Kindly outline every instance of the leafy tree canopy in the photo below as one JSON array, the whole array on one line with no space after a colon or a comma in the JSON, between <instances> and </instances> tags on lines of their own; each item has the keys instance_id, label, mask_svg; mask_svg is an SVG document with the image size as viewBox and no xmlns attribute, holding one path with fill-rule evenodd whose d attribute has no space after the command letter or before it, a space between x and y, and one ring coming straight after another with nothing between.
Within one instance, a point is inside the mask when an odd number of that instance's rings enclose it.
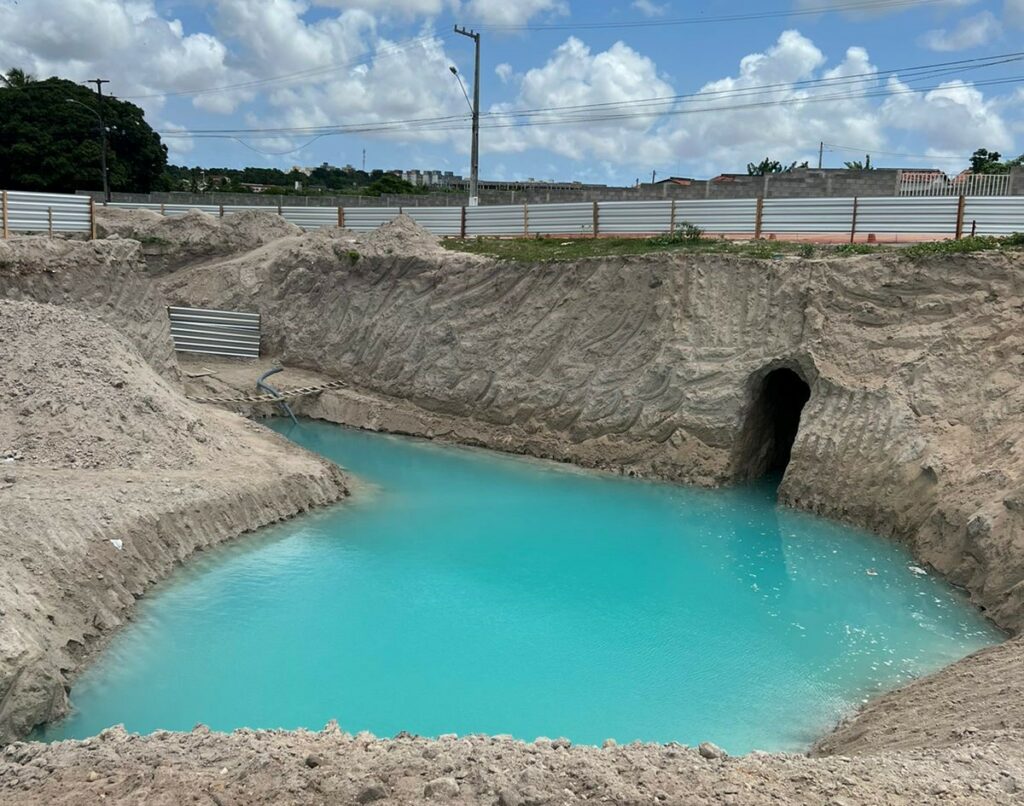
<instances>
[{"instance_id":1,"label":"leafy tree canopy","mask_svg":"<svg viewBox=\"0 0 1024 806\"><path fill-rule=\"evenodd\" d=\"M872 170L873 168L870 155L866 155L865 161L856 160L843 162L846 169L853 170Z\"/></svg>"},{"instance_id":2,"label":"leafy tree canopy","mask_svg":"<svg viewBox=\"0 0 1024 806\"><path fill-rule=\"evenodd\" d=\"M0 187L15 190L59 192L102 188L100 127L96 114L98 98L95 92L71 81L55 78L37 81L19 69L10 69L0 83ZM105 96L102 110L108 138L108 169L111 190L145 192L163 188L162 174L166 163L167 152L158 134L146 123L142 109L130 103Z\"/></svg>"},{"instance_id":3,"label":"leafy tree canopy","mask_svg":"<svg viewBox=\"0 0 1024 806\"><path fill-rule=\"evenodd\" d=\"M757 176L762 176L767 174L786 173L790 172L798 168L809 168L808 162L804 162L799 164L795 161L787 166L777 160L773 160L767 157L758 164L752 163L748 163L747 169L748 175Z\"/></svg>"},{"instance_id":4,"label":"leafy tree canopy","mask_svg":"<svg viewBox=\"0 0 1024 806\"><path fill-rule=\"evenodd\" d=\"M970 169L972 173L981 174L992 174L1007 173L1014 167L1024 165L1024 154L1010 160L1002 161L1002 155L996 151L990 151L984 148L980 148L975 151L970 160Z\"/></svg>"}]
</instances>

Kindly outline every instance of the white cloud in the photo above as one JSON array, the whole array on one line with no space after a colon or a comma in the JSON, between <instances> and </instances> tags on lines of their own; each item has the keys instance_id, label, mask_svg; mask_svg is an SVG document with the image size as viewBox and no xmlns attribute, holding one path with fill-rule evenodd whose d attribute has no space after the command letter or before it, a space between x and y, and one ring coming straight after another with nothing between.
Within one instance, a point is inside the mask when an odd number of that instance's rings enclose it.
<instances>
[{"instance_id":1,"label":"white cloud","mask_svg":"<svg viewBox=\"0 0 1024 806\"><path fill-rule=\"evenodd\" d=\"M986 99L980 90L959 80L943 83L939 88L926 92L908 92L908 87L897 79L890 79L888 85L891 90L901 92L886 99L881 106L880 116L884 124L894 129L912 131L929 144L929 153L960 155L972 153L979 146L1008 152L1013 149L1014 140L1009 127L998 112L995 103Z\"/></svg>"},{"instance_id":2,"label":"white cloud","mask_svg":"<svg viewBox=\"0 0 1024 806\"><path fill-rule=\"evenodd\" d=\"M1002 28L997 18L989 11L984 11L976 15L962 19L953 30L937 29L929 31L922 36L921 41L924 46L932 50L942 52L956 51L974 48L987 44L995 39L1001 34Z\"/></svg>"},{"instance_id":3,"label":"white cloud","mask_svg":"<svg viewBox=\"0 0 1024 806\"><path fill-rule=\"evenodd\" d=\"M1024 28L1024 0L1005 0L1004 11L1004 18L1007 25L1017 28Z\"/></svg>"},{"instance_id":4,"label":"white cloud","mask_svg":"<svg viewBox=\"0 0 1024 806\"><path fill-rule=\"evenodd\" d=\"M468 0L463 8L463 12L473 21L491 25L519 26L526 23L533 17L540 14L565 15L569 14L569 4L564 0Z\"/></svg>"},{"instance_id":5,"label":"white cloud","mask_svg":"<svg viewBox=\"0 0 1024 806\"><path fill-rule=\"evenodd\" d=\"M651 18L663 16L667 13L669 7L668 3L659 4L649 0L633 0L632 7L643 15Z\"/></svg>"},{"instance_id":6,"label":"white cloud","mask_svg":"<svg viewBox=\"0 0 1024 806\"><path fill-rule=\"evenodd\" d=\"M516 103L495 105L491 111L500 113L515 108L541 109L555 107L628 102L673 94L673 87L658 76L655 64L622 42L617 42L606 51L595 54L579 39L572 37L557 48L544 66L529 70L521 78ZM571 136L566 136L566 126L542 126L517 129L494 129L488 136L487 149L501 151L521 151L531 148L543 148L563 156L580 159L589 154L603 159L624 160L631 159L638 141L657 119L656 115L622 119L604 123L596 122L571 129Z\"/></svg>"},{"instance_id":7,"label":"white cloud","mask_svg":"<svg viewBox=\"0 0 1024 806\"><path fill-rule=\"evenodd\" d=\"M312 0L316 6L344 9L357 9L377 13L383 16L412 17L422 16L435 17L447 8L458 9L458 0Z\"/></svg>"},{"instance_id":8,"label":"white cloud","mask_svg":"<svg viewBox=\"0 0 1024 806\"><path fill-rule=\"evenodd\" d=\"M187 89L229 82L238 74L227 66L228 50L216 37L205 33L185 35L180 22L161 18L151 0L77 0L73 4L61 0L35 0L16 4L0 4L0 50L7 64L18 66L41 77L56 75L80 82L97 76L112 79L106 90L121 97ZM147 111L157 111L162 104L161 98L139 100ZM216 102L226 109L225 98Z\"/></svg>"},{"instance_id":9,"label":"white cloud","mask_svg":"<svg viewBox=\"0 0 1024 806\"><path fill-rule=\"evenodd\" d=\"M511 64L505 63L501 63L495 67L495 73L503 83L508 83L513 76L514 70Z\"/></svg>"}]
</instances>

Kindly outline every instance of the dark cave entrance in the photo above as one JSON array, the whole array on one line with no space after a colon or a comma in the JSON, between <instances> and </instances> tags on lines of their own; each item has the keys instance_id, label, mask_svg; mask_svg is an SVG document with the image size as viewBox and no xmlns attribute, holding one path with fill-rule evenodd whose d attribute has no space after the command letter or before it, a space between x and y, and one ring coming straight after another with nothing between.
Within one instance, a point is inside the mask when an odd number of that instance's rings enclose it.
<instances>
[{"instance_id":1,"label":"dark cave entrance","mask_svg":"<svg viewBox=\"0 0 1024 806\"><path fill-rule=\"evenodd\" d=\"M754 398L741 433L736 476L741 480L750 480L766 477L777 477L780 481L790 460L792 448L799 428L801 413L810 396L810 385L796 372L787 368L780 368L769 372L755 389Z\"/></svg>"}]
</instances>

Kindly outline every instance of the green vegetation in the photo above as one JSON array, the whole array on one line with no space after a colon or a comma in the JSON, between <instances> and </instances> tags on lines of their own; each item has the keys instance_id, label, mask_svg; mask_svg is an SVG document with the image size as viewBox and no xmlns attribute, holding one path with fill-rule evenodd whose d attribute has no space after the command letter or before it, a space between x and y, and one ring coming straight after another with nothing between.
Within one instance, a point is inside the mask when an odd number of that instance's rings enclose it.
<instances>
[{"instance_id":1,"label":"green vegetation","mask_svg":"<svg viewBox=\"0 0 1024 806\"><path fill-rule=\"evenodd\" d=\"M807 249L827 248L792 242L766 240L745 242L734 242L717 238L687 238L673 233L649 238L580 238L567 240L559 238L525 238L505 239L501 238L445 239L442 245L451 250L491 256L496 258L526 262L567 261L583 258L639 255L662 252L684 252L698 254L730 254L765 259L776 259L791 255L807 255Z\"/></svg>"},{"instance_id":2,"label":"green vegetation","mask_svg":"<svg viewBox=\"0 0 1024 806\"><path fill-rule=\"evenodd\" d=\"M984 148L979 148L973 154L970 161L970 169L973 174L999 174L1008 173L1013 167L1024 166L1024 153L1016 158L1003 162L1001 153L994 151L990 151Z\"/></svg>"},{"instance_id":3,"label":"green vegetation","mask_svg":"<svg viewBox=\"0 0 1024 806\"><path fill-rule=\"evenodd\" d=\"M1024 245L1024 233L1015 233L1009 236L1002 238L987 236L966 237L959 240L947 240L915 244L902 250L902 254L909 258L916 259L930 256L968 253L1001 249L1018 249Z\"/></svg>"},{"instance_id":4,"label":"green vegetation","mask_svg":"<svg viewBox=\"0 0 1024 806\"><path fill-rule=\"evenodd\" d=\"M747 168L748 175L757 176L762 176L767 174L784 173L788 173L793 171L798 168L809 168L808 162L804 162L799 164L795 161L787 166L777 160L773 160L767 157L757 164L753 163L748 163Z\"/></svg>"},{"instance_id":5,"label":"green vegetation","mask_svg":"<svg viewBox=\"0 0 1024 806\"><path fill-rule=\"evenodd\" d=\"M449 250L484 255L501 259L523 262L554 262L603 257L614 257L667 252L683 252L693 254L726 254L762 259L779 259L789 256L806 258L888 253L913 259L934 255L954 254L999 249L1019 249L1024 247L1024 234L1018 233L1004 238L978 237L922 243L904 247L870 245L861 243L832 245L767 240L740 242L705 237L687 238L675 234L641 238L510 238L483 237L470 239L445 239L442 244Z\"/></svg>"},{"instance_id":6,"label":"green vegetation","mask_svg":"<svg viewBox=\"0 0 1024 806\"><path fill-rule=\"evenodd\" d=\"M98 100L96 93L74 82L56 78L39 81L19 69L7 71L0 83L0 187L16 190L60 192L102 188L100 128L97 116ZM111 190L146 192L163 187L161 179L166 163L166 149L159 136L145 121L142 109L133 104L104 96L102 112L108 135L108 165Z\"/></svg>"},{"instance_id":7,"label":"green vegetation","mask_svg":"<svg viewBox=\"0 0 1024 806\"><path fill-rule=\"evenodd\" d=\"M293 169L287 172L274 168L249 167L243 168L208 168L168 165L165 174L165 183L169 189L193 192L218 192L241 193L253 192L249 185L260 185L266 188L259 193L266 195L357 195L372 196L429 193L440 189L415 186L399 177L377 169L367 172L351 168L338 168L325 164L311 170L309 174Z\"/></svg>"}]
</instances>

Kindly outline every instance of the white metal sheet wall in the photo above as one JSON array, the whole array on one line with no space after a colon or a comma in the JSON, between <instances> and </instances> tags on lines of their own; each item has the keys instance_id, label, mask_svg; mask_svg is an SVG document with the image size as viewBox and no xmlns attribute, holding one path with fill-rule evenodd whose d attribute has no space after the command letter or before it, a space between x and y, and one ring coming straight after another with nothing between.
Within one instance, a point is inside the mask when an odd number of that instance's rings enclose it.
<instances>
[{"instance_id":1,"label":"white metal sheet wall","mask_svg":"<svg viewBox=\"0 0 1024 806\"><path fill-rule=\"evenodd\" d=\"M757 199L738 199L736 200L711 200L677 201L675 222L677 228L686 223L695 224L710 233L754 233L757 203Z\"/></svg>"},{"instance_id":2,"label":"white metal sheet wall","mask_svg":"<svg viewBox=\"0 0 1024 806\"><path fill-rule=\"evenodd\" d=\"M930 234L950 237L955 234L958 201L957 197L912 197L908 198L888 197L858 199L857 233L900 234Z\"/></svg>"},{"instance_id":3,"label":"white metal sheet wall","mask_svg":"<svg viewBox=\"0 0 1024 806\"><path fill-rule=\"evenodd\" d=\"M403 211L431 233L441 236L459 236L461 232L462 207L411 207Z\"/></svg>"},{"instance_id":4,"label":"white metal sheet wall","mask_svg":"<svg viewBox=\"0 0 1024 806\"><path fill-rule=\"evenodd\" d=\"M6 209L0 211L6 221L7 230L11 232L66 233L82 232L87 233L91 231L91 203L90 198L63 194L53 194L18 191L7 191L3 196Z\"/></svg>"},{"instance_id":5,"label":"white metal sheet wall","mask_svg":"<svg viewBox=\"0 0 1024 806\"><path fill-rule=\"evenodd\" d=\"M195 353L245 358L258 358L260 354L261 324L260 314L254 313L170 306L168 310L171 333L175 350L179 352Z\"/></svg>"},{"instance_id":6,"label":"white metal sheet wall","mask_svg":"<svg viewBox=\"0 0 1024 806\"><path fill-rule=\"evenodd\" d=\"M521 236L527 232L527 209L525 205L502 205L498 206L489 206L467 207L466 235L471 237L480 235ZM536 209L536 204L531 209Z\"/></svg>"},{"instance_id":7,"label":"white metal sheet wall","mask_svg":"<svg viewBox=\"0 0 1024 806\"><path fill-rule=\"evenodd\" d=\"M553 204L531 205L528 212L528 234L593 235L594 203L566 203L564 204Z\"/></svg>"},{"instance_id":8,"label":"white metal sheet wall","mask_svg":"<svg viewBox=\"0 0 1024 806\"><path fill-rule=\"evenodd\" d=\"M772 199L764 201L761 234L766 237L771 234L832 234L850 232L853 221L854 200L850 198L806 198L804 199Z\"/></svg>"},{"instance_id":9,"label":"white metal sheet wall","mask_svg":"<svg viewBox=\"0 0 1024 806\"><path fill-rule=\"evenodd\" d=\"M964 234L970 234L973 227L978 235L1006 236L1018 232L1024 232L1024 197L1009 197L995 198L974 197L966 199L964 218Z\"/></svg>"},{"instance_id":10,"label":"white metal sheet wall","mask_svg":"<svg viewBox=\"0 0 1024 806\"><path fill-rule=\"evenodd\" d=\"M603 234L654 234L668 232L672 225L672 202L668 200L653 201L621 202L599 202L599 231Z\"/></svg>"}]
</instances>

